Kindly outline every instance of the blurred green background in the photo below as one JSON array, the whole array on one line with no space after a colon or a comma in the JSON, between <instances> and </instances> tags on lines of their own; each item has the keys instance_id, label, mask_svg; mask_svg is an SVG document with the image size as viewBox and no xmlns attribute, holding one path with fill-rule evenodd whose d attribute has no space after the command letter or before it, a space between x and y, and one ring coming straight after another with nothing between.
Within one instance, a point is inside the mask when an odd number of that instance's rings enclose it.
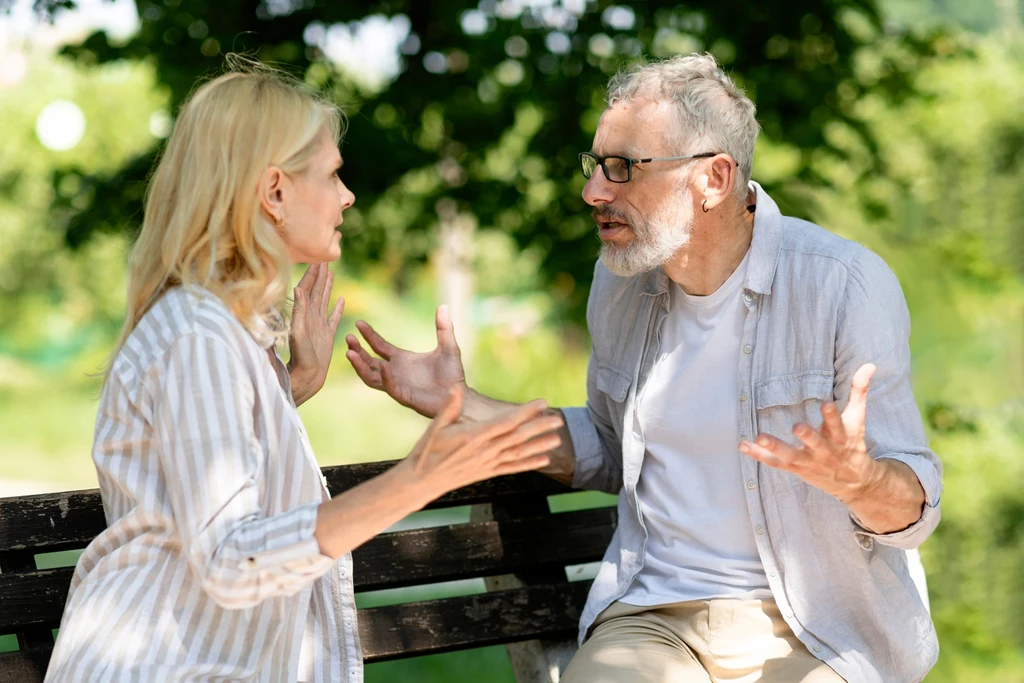
<instances>
[{"instance_id":1,"label":"blurred green background","mask_svg":"<svg viewBox=\"0 0 1024 683\"><path fill-rule=\"evenodd\" d=\"M96 485L89 453L101 369L123 316L125 253L140 222L144 182L178 105L198 77L218 71L228 50L248 51L329 91L350 114L344 177L359 199L347 216L334 294L347 298L344 332L365 317L396 344L423 350L433 347L433 310L446 288L444 225L455 226L470 259L457 332L466 343L471 385L508 400L544 397L557 406L582 403L588 343L581 315L598 246L587 220L574 154L589 147L607 76L638 56L711 50L756 101L764 130L755 161L755 177L791 212L877 250L898 274L911 307L915 390L935 448L946 464L943 523L921 550L943 654L929 682L991 680L1024 682L1024 244L1024 8L1015 0L777 0L758 3L559 0L356 2L308 0L0 1L0 496ZM339 353L324 391L300 410L323 465L402 457L426 422L361 385ZM368 681L512 681L503 647L369 666ZM472 581L416 595L483 590ZM409 598L406 594L360 597L362 604Z\"/></svg>"}]
</instances>

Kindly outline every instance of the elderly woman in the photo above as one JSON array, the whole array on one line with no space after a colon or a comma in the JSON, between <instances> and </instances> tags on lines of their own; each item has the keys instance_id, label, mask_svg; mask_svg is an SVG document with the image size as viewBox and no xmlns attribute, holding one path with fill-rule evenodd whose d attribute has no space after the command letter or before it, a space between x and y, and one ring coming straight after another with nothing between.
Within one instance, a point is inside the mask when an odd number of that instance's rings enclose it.
<instances>
[{"instance_id":1,"label":"elderly woman","mask_svg":"<svg viewBox=\"0 0 1024 683\"><path fill-rule=\"evenodd\" d=\"M295 407L322 386L343 304L326 316L332 277L325 264L338 258L342 213L355 199L339 177L342 116L336 108L282 74L235 58L230 72L200 86L183 107L149 186L143 227L131 257L126 324L105 377L93 449L108 528L88 546L77 565L46 681L361 681L362 667L353 596L351 550L447 491L487 478L546 466L561 419L544 415L541 401L485 422L457 424L463 397L456 389L407 458L377 478L331 498ZM285 366L274 347L290 335L282 315L293 264L313 264L294 291L290 364Z\"/></svg>"}]
</instances>

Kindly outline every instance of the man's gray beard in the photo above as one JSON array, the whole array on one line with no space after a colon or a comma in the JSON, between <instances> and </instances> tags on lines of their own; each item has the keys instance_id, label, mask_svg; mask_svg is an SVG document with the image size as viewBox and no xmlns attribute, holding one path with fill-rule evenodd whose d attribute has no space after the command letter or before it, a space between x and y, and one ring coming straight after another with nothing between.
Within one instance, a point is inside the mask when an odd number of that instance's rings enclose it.
<instances>
[{"instance_id":1,"label":"man's gray beard","mask_svg":"<svg viewBox=\"0 0 1024 683\"><path fill-rule=\"evenodd\" d=\"M602 244L600 255L601 261L610 272L621 277L632 277L661 267L673 257L689 240L692 226L690 220L686 220L679 214L668 220L658 219L647 222L643 227L633 226L634 238L629 244L621 246L608 242Z\"/></svg>"}]
</instances>

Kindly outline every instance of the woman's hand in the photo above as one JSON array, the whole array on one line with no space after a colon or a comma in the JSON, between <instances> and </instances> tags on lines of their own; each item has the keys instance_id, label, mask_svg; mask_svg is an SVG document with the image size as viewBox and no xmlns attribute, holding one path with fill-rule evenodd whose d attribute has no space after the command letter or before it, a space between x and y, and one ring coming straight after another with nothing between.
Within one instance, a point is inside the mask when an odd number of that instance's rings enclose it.
<instances>
[{"instance_id":1,"label":"woman's hand","mask_svg":"<svg viewBox=\"0 0 1024 683\"><path fill-rule=\"evenodd\" d=\"M344 299L339 298L329 318L327 314L334 276L325 262L309 266L295 289L289 343L291 356L288 365L294 403L298 406L314 395L324 384L331 359L337 331L344 308Z\"/></svg>"},{"instance_id":2,"label":"woman's hand","mask_svg":"<svg viewBox=\"0 0 1024 683\"><path fill-rule=\"evenodd\" d=\"M450 390L437 416L404 462L409 464L416 477L425 483L434 483L442 493L497 476L544 468L550 463L549 452L561 445L561 437L555 432L565 424L560 415L545 415L546 401L537 400L506 411L487 421L456 424L462 410L463 389L457 386Z\"/></svg>"},{"instance_id":3,"label":"woman's hand","mask_svg":"<svg viewBox=\"0 0 1024 683\"><path fill-rule=\"evenodd\" d=\"M447 306L442 305L436 311L437 348L427 353L414 353L394 346L385 340L365 321L357 321L356 326L371 348L379 357L372 357L353 334L346 337L348 348L346 356L362 381L368 386L385 392L402 405L411 408L425 417L434 418L445 404L453 387L465 389L466 384L460 349L457 344Z\"/></svg>"},{"instance_id":4,"label":"woman's hand","mask_svg":"<svg viewBox=\"0 0 1024 683\"><path fill-rule=\"evenodd\" d=\"M497 476L541 468L550 462L546 452L558 447L561 438L554 431L563 425L560 416L544 416L545 402L537 401L504 412L487 421L455 424L462 410L463 390L457 386L447 394L439 412L408 457L380 475L338 494L319 507L315 534L322 553L333 558L342 556L442 495L461 487Z\"/></svg>"}]
</instances>

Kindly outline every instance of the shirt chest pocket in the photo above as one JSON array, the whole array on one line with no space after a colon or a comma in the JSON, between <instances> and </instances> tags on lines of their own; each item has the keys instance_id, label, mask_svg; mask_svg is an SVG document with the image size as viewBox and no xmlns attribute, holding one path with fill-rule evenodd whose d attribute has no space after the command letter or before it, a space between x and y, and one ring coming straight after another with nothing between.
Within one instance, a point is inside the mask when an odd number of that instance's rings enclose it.
<instances>
[{"instance_id":1,"label":"shirt chest pocket","mask_svg":"<svg viewBox=\"0 0 1024 683\"><path fill-rule=\"evenodd\" d=\"M620 404L624 402L628 394L629 389L632 383L632 378L626 373L612 366L604 364L599 364L597 372L597 386L598 390L605 394L615 402Z\"/></svg>"},{"instance_id":2,"label":"shirt chest pocket","mask_svg":"<svg viewBox=\"0 0 1024 683\"><path fill-rule=\"evenodd\" d=\"M759 433L767 433L785 442L798 447L803 445L792 433L793 427L802 421L817 429L822 422L821 407L825 401L832 401L834 376L832 371L818 371L808 371L770 377L755 387L756 428ZM765 466L773 490L782 491L805 485L799 478L788 472Z\"/></svg>"}]
</instances>

